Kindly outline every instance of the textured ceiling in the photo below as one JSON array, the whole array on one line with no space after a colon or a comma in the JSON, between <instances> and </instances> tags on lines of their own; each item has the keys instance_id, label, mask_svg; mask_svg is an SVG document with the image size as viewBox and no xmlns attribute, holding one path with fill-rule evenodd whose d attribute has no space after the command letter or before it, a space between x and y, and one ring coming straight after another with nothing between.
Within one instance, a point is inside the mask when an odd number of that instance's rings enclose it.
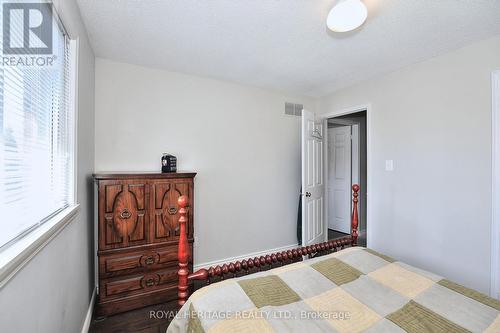
<instances>
[{"instance_id":1,"label":"textured ceiling","mask_svg":"<svg viewBox=\"0 0 500 333\"><path fill-rule=\"evenodd\" d=\"M346 35L329 32L325 22L329 10L337 0L87 0L77 0L96 56L124 62L219 79L265 88L291 92L317 97L366 79L500 33L500 0L363 0L369 9L368 21L359 29Z\"/></svg>"}]
</instances>

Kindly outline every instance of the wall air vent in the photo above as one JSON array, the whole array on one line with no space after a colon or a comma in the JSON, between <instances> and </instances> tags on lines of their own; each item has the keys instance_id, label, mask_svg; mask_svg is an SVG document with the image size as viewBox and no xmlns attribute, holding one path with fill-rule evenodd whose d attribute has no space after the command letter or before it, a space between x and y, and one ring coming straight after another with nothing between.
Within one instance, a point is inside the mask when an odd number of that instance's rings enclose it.
<instances>
[{"instance_id":1,"label":"wall air vent","mask_svg":"<svg viewBox=\"0 0 500 333\"><path fill-rule=\"evenodd\" d=\"M301 104L297 104L286 102L285 103L285 113L286 115L295 116L302 116L303 105Z\"/></svg>"}]
</instances>

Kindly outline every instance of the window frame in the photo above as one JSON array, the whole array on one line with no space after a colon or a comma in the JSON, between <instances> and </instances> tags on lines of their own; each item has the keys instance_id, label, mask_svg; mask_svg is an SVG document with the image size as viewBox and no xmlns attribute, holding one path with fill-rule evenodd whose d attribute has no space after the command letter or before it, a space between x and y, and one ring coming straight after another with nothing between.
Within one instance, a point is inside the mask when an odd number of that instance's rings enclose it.
<instances>
[{"instance_id":1,"label":"window frame","mask_svg":"<svg viewBox=\"0 0 500 333\"><path fill-rule=\"evenodd\" d=\"M52 7L54 18L65 35L68 40L69 46L70 75L69 92L69 110L73 119L73 132L71 136L69 145L72 147L71 156L71 183L70 196L68 199L68 206L58 211L41 223L34 227L25 234L14 238L3 246L0 250L0 290L12 278L33 258L47 245L77 216L80 209L80 205L77 201L78 185L78 169L77 165L78 157L78 99L79 37L72 38L65 26L61 17L56 10L56 4L53 2Z\"/></svg>"}]
</instances>

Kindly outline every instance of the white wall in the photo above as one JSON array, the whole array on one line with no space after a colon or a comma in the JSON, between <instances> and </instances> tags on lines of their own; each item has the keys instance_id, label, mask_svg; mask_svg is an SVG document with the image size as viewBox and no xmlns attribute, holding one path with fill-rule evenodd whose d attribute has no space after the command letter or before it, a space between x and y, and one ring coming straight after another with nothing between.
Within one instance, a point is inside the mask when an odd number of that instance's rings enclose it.
<instances>
[{"instance_id":1,"label":"white wall","mask_svg":"<svg viewBox=\"0 0 500 333\"><path fill-rule=\"evenodd\" d=\"M314 106L314 101L304 97L287 95L235 84L119 63L96 58L96 154L95 167L97 171L159 171L162 152L170 152L178 157L178 169L198 172L195 182L195 233L197 237L195 252L195 264L201 263L297 243L295 230L300 182L300 118L284 115L284 101L303 103L310 109Z\"/></svg>"},{"instance_id":2,"label":"white wall","mask_svg":"<svg viewBox=\"0 0 500 333\"><path fill-rule=\"evenodd\" d=\"M370 80L323 98L318 103L318 109L322 112L329 112L368 103L372 105L371 129L371 182L372 188L368 189L372 220L368 222L368 237L373 241L369 246L414 265L431 270L463 284L488 293L490 282L491 166L491 71L500 68L500 35L436 58L414 65L380 78ZM395 172L384 172L386 159L394 159Z\"/></svg>"},{"instance_id":3,"label":"white wall","mask_svg":"<svg viewBox=\"0 0 500 333\"><path fill-rule=\"evenodd\" d=\"M34 333L39 332L77 332L81 330L93 290L93 263L92 248L93 230L92 226L93 208L91 185L89 177L92 173L94 162L94 55L90 45L75 1L59 0L54 2L59 13L71 37L80 39L79 57L78 106L79 110L78 125L78 184L77 200L81 206L79 215L67 226L0 290L0 332Z\"/></svg>"}]
</instances>

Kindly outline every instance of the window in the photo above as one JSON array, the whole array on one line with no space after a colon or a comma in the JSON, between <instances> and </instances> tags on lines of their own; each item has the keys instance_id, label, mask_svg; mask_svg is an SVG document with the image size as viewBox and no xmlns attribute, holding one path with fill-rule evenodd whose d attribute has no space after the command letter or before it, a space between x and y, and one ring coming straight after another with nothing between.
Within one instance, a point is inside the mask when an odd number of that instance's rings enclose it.
<instances>
[{"instance_id":1,"label":"window","mask_svg":"<svg viewBox=\"0 0 500 333\"><path fill-rule=\"evenodd\" d=\"M0 250L43 223L62 210L74 203L74 178L73 174L74 142L74 110L70 101L70 41L58 19L54 15L50 17L52 26L52 64L29 66L0 64L0 228ZM10 32L11 38L23 38L22 21L11 23Z\"/></svg>"}]
</instances>

